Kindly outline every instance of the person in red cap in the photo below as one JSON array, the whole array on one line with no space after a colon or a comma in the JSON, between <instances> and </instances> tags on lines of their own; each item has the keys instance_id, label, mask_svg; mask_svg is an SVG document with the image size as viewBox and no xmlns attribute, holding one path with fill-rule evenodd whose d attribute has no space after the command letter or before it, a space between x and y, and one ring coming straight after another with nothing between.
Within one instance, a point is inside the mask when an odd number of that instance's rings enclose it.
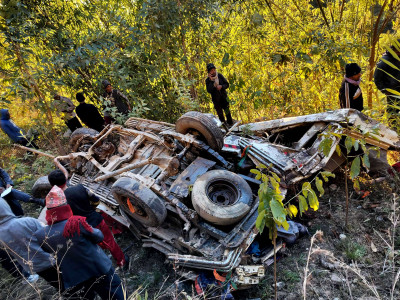
<instances>
[{"instance_id":1,"label":"person in red cap","mask_svg":"<svg viewBox=\"0 0 400 300\"><path fill-rule=\"evenodd\" d=\"M57 186L53 186L46 198L46 216L47 226L35 232L34 235L38 240L42 248L47 252L55 255L57 265L60 269L65 290L64 295L66 298L95 299L96 292L103 300L108 299L121 300L125 299L121 281L112 266L111 261L101 248L97 244L103 240L103 235L101 231L90 226L86 221L86 217L78 216L74 216L62 189Z\"/></svg>"},{"instance_id":2,"label":"person in red cap","mask_svg":"<svg viewBox=\"0 0 400 300\"><path fill-rule=\"evenodd\" d=\"M53 171L48 175L49 184L59 186L64 191L67 201L75 215L86 217L86 221L93 227L101 230L104 236L104 241L98 245L104 249L108 249L116 261L117 265L120 267L128 268L129 264L129 257L123 253L123 252L116 242L110 229L105 222L102 216L95 210L100 201L98 197L89 190L85 188L82 184L74 185L76 186L67 187L67 183L65 175L60 169Z\"/></svg>"}]
</instances>

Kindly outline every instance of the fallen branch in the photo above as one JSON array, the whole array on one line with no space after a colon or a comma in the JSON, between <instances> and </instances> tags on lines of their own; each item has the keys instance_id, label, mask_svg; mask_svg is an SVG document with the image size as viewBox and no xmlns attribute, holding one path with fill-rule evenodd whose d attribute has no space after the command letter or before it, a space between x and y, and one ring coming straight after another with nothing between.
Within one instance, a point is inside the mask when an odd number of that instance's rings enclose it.
<instances>
[{"instance_id":1,"label":"fallen branch","mask_svg":"<svg viewBox=\"0 0 400 300\"><path fill-rule=\"evenodd\" d=\"M29 151L33 153L37 153L36 154L48 157L54 159L56 156L50 154L34 149L20 145L16 144L14 144L14 146L18 147L24 150Z\"/></svg>"}]
</instances>

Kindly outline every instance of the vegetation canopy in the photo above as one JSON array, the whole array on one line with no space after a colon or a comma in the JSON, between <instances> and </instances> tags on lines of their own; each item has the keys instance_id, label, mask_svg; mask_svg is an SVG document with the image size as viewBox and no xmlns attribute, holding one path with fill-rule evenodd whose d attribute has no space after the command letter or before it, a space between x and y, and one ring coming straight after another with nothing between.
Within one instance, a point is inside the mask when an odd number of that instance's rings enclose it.
<instances>
[{"instance_id":1,"label":"vegetation canopy","mask_svg":"<svg viewBox=\"0 0 400 300\"><path fill-rule=\"evenodd\" d=\"M371 116L380 117L383 101L371 81L375 65L390 37L395 35L399 24L396 15L400 7L398 1L310 1L302 0L228 1L198 0L80 1L2 0L0 8L0 50L2 59L0 63L1 106L8 107L21 125L35 124L46 128L55 126L60 122L52 105L52 97L56 92L72 98L79 91L86 93L92 102L101 108L102 80L107 79L127 95L131 103L132 115L173 122L184 112L189 110L212 111L211 101L204 84L207 62L213 62L230 83L229 94L233 116L246 122L261 117L271 118L317 112L338 108L337 92L344 73L344 64L355 61L362 67L364 75L362 86Z\"/></svg>"}]
</instances>

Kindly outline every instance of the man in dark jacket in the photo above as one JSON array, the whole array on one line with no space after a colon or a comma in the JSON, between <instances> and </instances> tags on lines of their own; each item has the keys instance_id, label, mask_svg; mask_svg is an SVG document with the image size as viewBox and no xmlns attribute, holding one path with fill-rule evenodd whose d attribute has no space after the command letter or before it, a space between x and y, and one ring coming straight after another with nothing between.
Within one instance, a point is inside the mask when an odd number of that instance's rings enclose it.
<instances>
[{"instance_id":1,"label":"man in dark jacket","mask_svg":"<svg viewBox=\"0 0 400 300\"><path fill-rule=\"evenodd\" d=\"M38 148L33 141L29 141L26 136L22 129L17 126L11 119L8 109L1 109L0 112L0 126L4 133L8 135L10 139L14 141L16 143L21 145L38 149Z\"/></svg>"},{"instance_id":2,"label":"man in dark jacket","mask_svg":"<svg viewBox=\"0 0 400 300\"><path fill-rule=\"evenodd\" d=\"M363 110L363 96L361 90L359 86L361 81L361 68L355 63L349 63L351 64L346 64L345 69L346 74L339 91L340 108L352 108L361 111Z\"/></svg>"},{"instance_id":3,"label":"man in dark jacket","mask_svg":"<svg viewBox=\"0 0 400 300\"><path fill-rule=\"evenodd\" d=\"M58 289L63 289L59 284L59 275L54 265L55 261L53 257L42 249L37 239L33 234L42 228L42 226L38 220L30 217L26 217L18 218L13 214L9 205L0 197L0 248L11 256L17 260L18 264L22 266L25 272L30 273L36 272L53 286Z\"/></svg>"},{"instance_id":4,"label":"man in dark jacket","mask_svg":"<svg viewBox=\"0 0 400 300\"><path fill-rule=\"evenodd\" d=\"M76 96L77 101L80 103L76 108L76 113L81 121L88 127L98 131L100 132L104 127L104 120L95 106L91 104L85 103L85 96L81 93L77 93Z\"/></svg>"},{"instance_id":5,"label":"man in dark jacket","mask_svg":"<svg viewBox=\"0 0 400 300\"><path fill-rule=\"evenodd\" d=\"M66 290L65 295L67 300L75 297L79 299L95 299L94 291L104 300L108 299L121 300L125 299L120 278L113 269L111 261L104 252L97 244L103 240L103 235L100 230L92 228L86 221L86 218L81 216L74 216L70 207L67 203L63 191L55 185L46 197L46 207L48 208L46 215L47 226L37 231L34 235L38 240L44 250L49 253L56 255L57 266L59 266L62 274L63 283Z\"/></svg>"},{"instance_id":6,"label":"man in dark jacket","mask_svg":"<svg viewBox=\"0 0 400 300\"><path fill-rule=\"evenodd\" d=\"M103 80L102 83L103 87L105 91L103 95L104 100L110 102L110 104L106 105L106 109L104 113L104 118L106 122L106 124L110 124L113 120L113 119L108 109L116 108L116 112L125 115L127 115L130 109L129 101L127 97L118 90L114 89L113 88L111 84L108 80Z\"/></svg>"},{"instance_id":7,"label":"man in dark jacket","mask_svg":"<svg viewBox=\"0 0 400 300\"><path fill-rule=\"evenodd\" d=\"M123 252L116 242L109 227L108 227L103 218L95 209L100 202L99 198L89 190L87 189L81 184L73 186L67 187L66 177L62 171L58 169L59 170L52 171L48 176L49 183L53 186L58 186L64 191L67 201L72 210L74 215L86 217L86 221L94 228L100 229L104 236L104 241L98 245L104 249L108 249L116 261L118 266L128 267L129 263L128 256L125 256Z\"/></svg>"},{"instance_id":8,"label":"man in dark jacket","mask_svg":"<svg viewBox=\"0 0 400 300\"><path fill-rule=\"evenodd\" d=\"M206 84L207 92L211 94L213 103L216 110L219 118L221 122L225 123L224 110L228 125L233 125L233 122L229 108L227 93L226 89L229 87L229 83L222 74L216 72L216 67L210 62L207 66L208 77L205 82Z\"/></svg>"},{"instance_id":9,"label":"man in dark jacket","mask_svg":"<svg viewBox=\"0 0 400 300\"><path fill-rule=\"evenodd\" d=\"M400 97L399 95L394 94L391 90L395 91L400 93L400 61L393 56L389 51L386 51L379 62L376 67L374 75L374 81L378 89L382 92L387 95L387 112L393 115L393 116L397 116L400 110L391 106L392 105L400 106L400 99L395 97ZM393 51L395 53L400 57L400 39L395 44L390 47ZM393 64L396 68L394 68L388 64Z\"/></svg>"},{"instance_id":10,"label":"man in dark jacket","mask_svg":"<svg viewBox=\"0 0 400 300\"><path fill-rule=\"evenodd\" d=\"M34 203L39 205L44 206L44 199L35 198L21 191L11 188L14 184L8 173L4 169L0 168L0 196L7 188L12 190L2 197L7 201L7 202L11 208L14 215L18 216L22 216L24 213L22 207L19 202L20 201Z\"/></svg>"}]
</instances>

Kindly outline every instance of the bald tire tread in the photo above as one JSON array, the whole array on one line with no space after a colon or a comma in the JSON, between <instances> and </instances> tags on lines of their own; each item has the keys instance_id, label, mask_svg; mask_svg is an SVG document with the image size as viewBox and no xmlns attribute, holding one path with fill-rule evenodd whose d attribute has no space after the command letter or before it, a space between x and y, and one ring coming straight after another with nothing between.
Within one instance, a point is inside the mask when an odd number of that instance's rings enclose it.
<instances>
[{"instance_id":1,"label":"bald tire tread","mask_svg":"<svg viewBox=\"0 0 400 300\"><path fill-rule=\"evenodd\" d=\"M193 130L198 131L204 138L207 143L213 150L218 152L222 149L224 141L224 136L221 130L211 118L204 114L196 111L191 111L186 113L179 118L176 123L176 130L178 133L185 134Z\"/></svg>"},{"instance_id":2,"label":"bald tire tread","mask_svg":"<svg viewBox=\"0 0 400 300\"><path fill-rule=\"evenodd\" d=\"M90 128L83 127L77 129L71 134L69 142L70 149L74 149L74 146L77 150L79 147L75 147L77 142L84 136L87 135L91 137L94 137L99 134L99 132L95 130Z\"/></svg>"},{"instance_id":3,"label":"bald tire tread","mask_svg":"<svg viewBox=\"0 0 400 300\"><path fill-rule=\"evenodd\" d=\"M35 198L45 198L47 194L48 194L52 187L48 180L48 178L47 176L43 176L36 180L31 190L31 195Z\"/></svg>"},{"instance_id":4,"label":"bald tire tread","mask_svg":"<svg viewBox=\"0 0 400 300\"><path fill-rule=\"evenodd\" d=\"M137 181L131 178L126 177L122 177L114 183L111 189L114 197L125 213L142 224L149 227L158 227L163 223L167 215L167 212L164 201L148 188L142 185ZM148 216L146 217L131 212L127 203L126 203L128 197L133 206L139 208Z\"/></svg>"},{"instance_id":5,"label":"bald tire tread","mask_svg":"<svg viewBox=\"0 0 400 300\"><path fill-rule=\"evenodd\" d=\"M253 197L251 188L243 178L236 174L226 170L213 170L207 172L199 177L198 177L193 186L191 198L193 206L199 215L204 219L216 225L230 225L238 222L249 213L253 203ZM226 206L213 202L208 195L207 188L215 182L226 182L236 189L238 196L236 202L230 205Z\"/></svg>"}]
</instances>

